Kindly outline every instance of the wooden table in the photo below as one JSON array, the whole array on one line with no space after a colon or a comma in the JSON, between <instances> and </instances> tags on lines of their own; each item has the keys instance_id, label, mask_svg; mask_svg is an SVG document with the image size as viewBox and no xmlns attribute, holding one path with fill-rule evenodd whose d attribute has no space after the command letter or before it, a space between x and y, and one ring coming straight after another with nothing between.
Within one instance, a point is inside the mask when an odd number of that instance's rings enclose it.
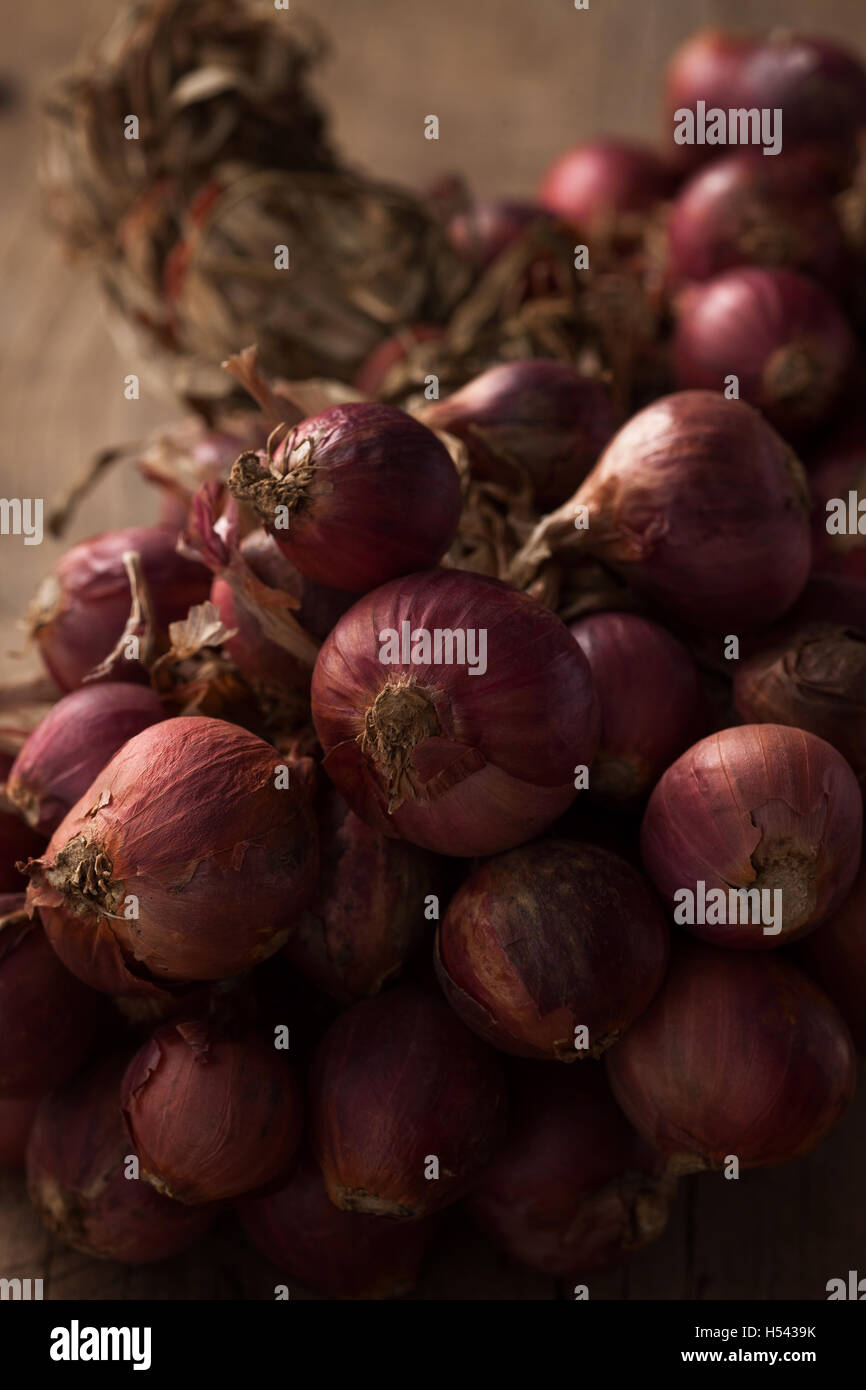
<instances>
[{"instance_id":1,"label":"wooden table","mask_svg":"<svg viewBox=\"0 0 866 1390\"><path fill-rule=\"evenodd\" d=\"M570 0L378 0L294 0L291 12L314 11L330 30L336 52L320 83L342 147L360 166L417 186L446 170L461 169L481 192L527 193L551 157L571 141L604 130L644 138L659 134L658 89L665 58L674 44L700 24L802 27L866 46L863 0L738 0L591 0L588 11L576 11ZM50 497L98 448L140 435L172 414L171 404L146 393L137 403L124 400L123 379L137 364L116 351L106 332L91 275L66 265L39 224L35 186L38 94L47 77L69 61L84 35L100 29L116 0L0 0L0 74L13 82L13 100L0 109L0 326L0 495ZM666 1236L627 1269L591 1282L592 1298L823 1298L827 1280L864 1266L866 1209L862 1196L866 1127L866 1097L861 1095L840 1130L815 1156L783 1168L746 1174L738 1183L707 1175L685 1181ZM0 1176L0 1276L44 1277L47 1297L270 1298L275 1273L237 1243L229 1218L199 1252L152 1269L136 1270L90 1261L50 1241L29 1209L17 1174ZM445 1232L420 1293L430 1299L568 1298L549 1281L508 1266L463 1228ZM0 641L7 680L32 667L32 657L12 657L24 644L16 623L36 583L63 549L56 541L29 548L12 536L0 538ZM76 517L70 538L153 518L153 498L128 471L111 476ZM424 116L439 115L440 141L423 139Z\"/></svg>"}]
</instances>

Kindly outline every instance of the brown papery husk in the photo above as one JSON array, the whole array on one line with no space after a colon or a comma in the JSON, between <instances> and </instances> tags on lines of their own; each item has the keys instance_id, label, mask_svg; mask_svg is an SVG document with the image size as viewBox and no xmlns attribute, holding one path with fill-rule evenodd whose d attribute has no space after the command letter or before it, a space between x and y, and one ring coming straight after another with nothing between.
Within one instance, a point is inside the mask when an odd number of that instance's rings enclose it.
<instances>
[{"instance_id":1,"label":"brown papery husk","mask_svg":"<svg viewBox=\"0 0 866 1390\"><path fill-rule=\"evenodd\" d=\"M740 716L749 723L775 723L805 729L832 744L847 760L863 786L866 781L866 636L852 628L830 624L807 624L743 664L734 676L734 700Z\"/></svg>"},{"instance_id":2,"label":"brown papery husk","mask_svg":"<svg viewBox=\"0 0 866 1390\"><path fill-rule=\"evenodd\" d=\"M308 20L287 25L279 13L238 0L211 0L206 4L163 0L159 3L124 5L108 30L69 74L58 80L46 98L46 142L41 173L47 213L71 250L113 251L120 219L141 195L162 179L196 184L217 159L246 157L270 168L334 168L323 111L308 90L308 74L326 52L322 35ZM139 139L123 139L122 121L129 111L139 117Z\"/></svg>"},{"instance_id":3,"label":"brown papery husk","mask_svg":"<svg viewBox=\"0 0 866 1390\"><path fill-rule=\"evenodd\" d=\"M43 858L30 863L29 907L40 907L47 932L74 971L104 989L103 956L110 956L106 970L122 961L127 970L159 983L217 979L241 973L280 948L313 889L317 868L317 834L310 804L310 780L302 764L289 769L289 785L282 790L277 784L281 755L259 738L219 719L175 718L146 730L123 746L58 828Z\"/></svg>"}]
</instances>

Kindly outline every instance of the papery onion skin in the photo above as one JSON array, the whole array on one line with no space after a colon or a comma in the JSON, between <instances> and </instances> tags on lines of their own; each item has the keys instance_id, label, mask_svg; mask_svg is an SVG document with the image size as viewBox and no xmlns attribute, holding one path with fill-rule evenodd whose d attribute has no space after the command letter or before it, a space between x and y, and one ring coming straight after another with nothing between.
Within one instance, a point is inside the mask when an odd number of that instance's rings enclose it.
<instances>
[{"instance_id":1,"label":"papery onion skin","mask_svg":"<svg viewBox=\"0 0 866 1390\"><path fill-rule=\"evenodd\" d=\"M619 215L645 211L670 194L674 181L671 169L661 157L651 149L619 140L605 139L578 145L564 152L545 174L539 189L539 200L543 206L579 227L591 228L602 226Z\"/></svg>"},{"instance_id":2,"label":"papery onion skin","mask_svg":"<svg viewBox=\"0 0 866 1390\"><path fill-rule=\"evenodd\" d=\"M95 1042L101 1021L101 999L66 970L38 925L27 920L23 913L23 894L0 898L0 1098L18 1099L43 1092L65 1080L85 1061Z\"/></svg>"},{"instance_id":3,"label":"papery onion skin","mask_svg":"<svg viewBox=\"0 0 866 1390\"><path fill-rule=\"evenodd\" d=\"M483 1230L510 1255L551 1278L577 1277L613 1268L662 1234L674 1185L664 1174L664 1160L630 1125L614 1101L602 1067L595 1064L565 1070L526 1063L514 1066L510 1078L511 1120L508 1139L482 1175L465 1205Z\"/></svg>"},{"instance_id":4,"label":"papery onion skin","mask_svg":"<svg viewBox=\"0 0 866 1390\"><path fill-rule=\"evenodd\" d=\"M29 1198L49 1230L66 1244L93 1258L115 1260L134 1265L161 1260L183 1252L204 1235L216 1215L213 1207L190 1207L163 1196L142 1179L125 1177L126 1160L132 1152L120 1112L120 1088L125 1059L112 1056L94 1065L45 1098L39 1107L28 1145L26 1163Z\"/></svg>"},{"instance_id":5,"label":"papery onion skin","mask_svg":"<svg viewBox=\"0 0 866 1390\"><path fill-rule=\"evenodd\" d=\"M18 806L23 816L41 835L50 836L111 757L131 737L166 717L161 700L148 688L121 682L90 685L72 691L56 703L26 740L15 761L6 784L7 796Z\"/></svg>"},{"instance_id":6,"label":"papery onion skin","mask_svg":"<svg viewBox=\"0 0 866 1390\"><path fill-rule=\"evenodd\" d=\"M25 1097L0 1099L0 1167L20 1169L24 1167L27 1144L37 1110L42 1098L40 1094Z\"/></svg>"},{"instance_id":7,"label":"papery onion skin","mask_svg":"<svg viewBox=\"0 0 866 1390\"><path fill-rule=\"evenodd\" d=\"M249 1240L288 1277L331 1298L369 1301L393 1298L412 1292L437 1224L435 1219L401 1222L340 1210L330 1201L321 1173L311 1157L302 1154L287 1185L269 1196L244 1199L239 1208L242 1227Z\"/></svg>"},{"instance_id":8,"label":"papery onion skin","mask_svg":"<svg viewBox=\"0 0 866 1390\"><path fill-rule=\"evenodd\" d=\"M633 805L644 797L673 760L705 730L706 720L697 668L686 646L656 622L633 613L606 612L591 614L570 625L570 630L589 661L601 714L600 744L590 774L590 794L615 805ZM633 682L634 672L639 672L640 698L635 700Z\"/></svg>"},{"instance_id":9,"label":"papery onion skin","mask_svg":"<svg viewBox=\"0 0 866 1390\"><path fill-rule=\"evenodd\" d=\"M831 744L847 761L862 785L866 787L866 635L840 625L809 623L740 665L734 675L734 698L738 713L748 723L782 724L809 731Z\"/></svg>"},{"instance_id":10,"label":"papery onion skin","mask_svg":"<svg viewBox=\"0 0 866 1390\"><path fill-rule=\"evenodd\" d=\"M333 406L300 423L275 450L273 473L260 455L243 454L232 470L230 487L234 496L251 504L293 564L309 578L333 588L361 594L397 576L435 564L453 542L462 506L459 478L448 451L434 433L392 405L351 403ZM289 526L278 526L277 507L288 508Z\"/></svg>"},{"instance_id":11,"label":"papery onion skin","mask_svg":"<svg viewBox=\"0 0 866 1390\"><path fill-rule=\"evenodd\" d=\"M75 690L109 654L124 631L132 603L129 579L121 558L127 551L139 554L142 570L153 600L157 622L165 630L171 622L185 618L190 607L206 600L210 587L210 575L205 567L176 553L176 535L164 528L134 527L102 533L69 549L39 588L29 610L30 628L48 670L63 691ZM108 679L142 681L146 678L138 661L119 659L114 665Z\"/></svg>"},{"instance_id":12,"label":"papery onion skin","mask_svg":"<svg viewBox=\"0 0 866 1390\"><path fill-rule=\"evenodd\" d=\"M318 888L309 906L302 912L284 951L286 958L311 982L345 1005L378 993L419 949L431 927L424 914L426 895L437 893L439 874L435 856L402 840L380 836L351 811L333 787L324 788L318 806L321 870Z\"/></svg>"},{"instance_id":13,"label":"papery onion skin","mask_svg":"<svg viewBox=\"0 0 866 1390\"><path fill-rule=\"evenodd\" d=\"M795 947L795 958L810 977L815 980L828 995L847 1023L859 1052L866 1056L866 858L864 858L854 886L839 909L816 931Z\"/></svg>"},{"instance_id":14,"label":"papery onion skin","mask_svg":"<svg viewBox=\"0 0 866 1390\"><path fill-rule=\"evenodd\" d=\"M308 691L311 670L290 652L267 636L257 618L255 610L238 597L227 578L217 574L213 581L210 598L217 608L224 625L232 633L222 645L241 673L257 690L279 694L282 688L301 691ZM341 615L356 601L357 596L320 585L301 574L281 550L273 537L261 527L245 536L240 545L241 554L256 578L273 589L292 594L300 603L294 615L305 631L315 638L325 637Z\"/></svg>"},{"instance_id":15,"label":"papery onion skin","mask_svg":"<svg viewBox=\"0 0 866 1390\"><path fill-rule=\"evenodd\" d=\"M815 427L828 417L849 381L855 356L855 342L843 315L822 287L791 270L739 266L687 291L679 307L673 346L674 377L679 390L724 390L728 377L736 376L740 398L761 409L769 421L787 436L796 436Z\"/></svg>"},{"instance_id":16,"label":"papery onion skin","mask_svg":"<svg viewBox=\"0 0 866 1390\"><path fill-rule=\"evenodd\" d=\"M494 580L461 571L438 570L398 580L365 597L342 618L321 649L311 682L313 719L326 755L324 768L352 809L381 834L396 834L437 852L461 857L498 852L532 837L561 814L575 797L574 768L590 763L598 741L598 714L587 663L563 624L535 601ZM383 664L379 658L379 634L388 629L401 633L404 620L423 631L470 629L487 633L487 671L473 676L467 666L443 664Z\"/></svg>"},{"instance_id":17,"label":"papery onion skin","mask_svg":"<svg viewBox=\"0 0 866 1390\"><path fill-rule=\"evenodd\" d=\"M155 725L130 740L114 757L56 831L42 859L30 863L29 905L38 906L47 934L70 968L97 987L121 994L123 972L143 974L158 983L226 978L242 972L280 948L313 890L317 871L317 837L305 764L288 765L278 751L245 730L220 720L183 716ZM288 787L277 787L277 768L289 767ZM138 916L125 916L131 896L136 899Z\"/></svg>"},{"instance_id":18,"label":"papery onion skin","mask_svg":"<svg viewBox=\"0 0 866 1390\"><path fill-rule=\"evenodd\" d=\"M688 391L662 398L638 413L619 430L575 496L543 522L515 560L511 578L522 587L532 585L546 564L576 562L585 557L597 558L621 575L638 595L659 606L669 619L712 632L740 632L776 619L792 605L804 587L810 568L809 496L804 469L790 448L753 407L715 392ZM585 506L587 526L574 527ZM767 567L767 553L774 555L773 567Z\"/></svg>"},{"instance_id":19,"label":"papery onion skin","mask_svg":"<svg viewBox=\"0 0 866 1390\"><path fill-rule=\"evenodd\" d=\"M474 477L512 483L517 491L528 479L538 510L550 510L567 499L591 469L615 431L617 420L608 390L602 382L582 375L567 363L546 359L521 359L491 367L451 395L425 408L420 417L431 427L447 431L465 441Z\"/></svg>"},{"instance_id":20,"label":"papery onion skin","mask_svg":"<svg viewBox=\"0 0 866 1390\"><path fill-rule=\"evenodd\" d=\"M795 157L766 158L759 153L742 151L723 157L697 172L681 190L671 207L667 227L668 278L676 284L707 280L737 265L780 266L812 277L834 290L841 287L849 260L840 222L812 168Z\"/></svg>"},{"instance_id":21,"label":"papery onion skin","mask_svg":"<svg viewBox=\"0 0 866 1390\"><path fill-rule=\"evenodd\" d=\"M487 861L475 870L454 895L437 935L436 968L444 994L465 1023L486 1040L514 1056L569 1062L600 1056L647 1006L664 978L670 940L663 911L649 883L623 859L597 846L564 841L541 840ZM577 1028L588 1029L588 1042L578 1050Z\"/></svg>"},{"instance_id":22,"label":"papery onion skin","mask_svg":"<svg viewBox=\"0 0 866 1390\"><path fill-rule=\"evenodd\" d=\"M653 1004L605 1060L617 1103L646 1140L668 1156L672 1173L722 1167L730 1155L736 1156L742 1169L770 1165L794 1159L812 1150L834 1128L852 1099L856 1080L856 1058L848 1029L827 996L785 957L747 955L682 940L673 952L668 979Z\"/></svg>"},{"instance_id":23,"label":"papery onion skin","mask_svg":"<svg viewBox=\"0 0 866 1390\"><path fill-rule=\"evenodd\" d=\"M504 1075L497 1055L470 1033L432 988L403 984L374 999L363 1001L341 1015L326 1033L315 1059L310 1086L312 1144L332 1202L343 1210L406 1221L433 1214L465 1195L503 1137L507 1103ZM424 1177L432 1158L439 1159L439 1177Z\"/></svg>"},{"instance_id":24,"label":"papery onion skin","mask_svg":"<svg viewBox=\"0 0 866 1390\"><path fill-rule=\"evenodd\" d=\"M688 931L722 946L764 950L787 944L813 929L840 905L854 881L860 858L862 834L862 797L852 768L830 744L808 732L776 724L751 724L728 729L699 741L665 772L650 798L640 832L643 865L665 900L674 908L677 894L686 890L699 896L701 881L710 890L751 889L781 890L781 931L765 932L769 922L682 923Z\"/></svg>"},{"instance_id":25,"label":"papery onion skin","mask_svg":"<svg viewBox=\"0 0 866 1390\"><path fill-rule=\"evenodd\" d=\"M126 1126L140 1160L142 1176L164 1195L192 1205L232 1199L265 1186L287 1173L300 1143L303 1125L302 1090L293 1070L267 1037L252 1031L217 1032L195 1021L159 1028L129 1063L121 1088L121 1105Z\"/></svg>"}]
</instances>

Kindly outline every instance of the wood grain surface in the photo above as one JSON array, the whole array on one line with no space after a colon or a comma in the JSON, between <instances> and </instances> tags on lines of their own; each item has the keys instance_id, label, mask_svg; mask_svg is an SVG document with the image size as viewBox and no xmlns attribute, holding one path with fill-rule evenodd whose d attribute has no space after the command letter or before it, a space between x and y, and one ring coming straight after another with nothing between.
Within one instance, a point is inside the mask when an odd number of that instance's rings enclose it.
<instances>
[{"instance_id":1,"label":"wood grain surface","mask_svg":"<svg viewBox=\"0 0 866 1390\"><path fill-rule=\"evenodd\" d=\"M866 51L866 10L856 0L590 0L589 11L577 11L569 0L296 0L290 13L314 12L330 32L335 52L319 83L345 155L369 170L419 186L446 170L461 170L481 192L529 193L547 162L567 143L600 131L658 138L658 90L665 59L673 45L700 24L797 27L845 39ZM0 108L0 496L52 496L98 448L135 437L172 415L172 404L149 393L136 403L123 399L123 379L137 364L115 348L106 330L91 273L66 264L40 225L35 183L39 92L115 9L115 0L0 0L0 80L7 95ZM708 1175L684 1181L666 1236L624 1271L591 1281L591 1298L824 1298L826 1280L865 1265L866 1209L862 1198L866 1127L866 1098L862 1094L837 1134L812 1157L780 1169L745 1174L738 1183ZM228 1217L204 1246L189 1256L142 1271L91 1261L52 1242L29 1209L18 1174L0 1173L0 1276L44 1277L48 1298L271 1298L276 1272L244 1248ZM569 1291L503 1261L454 1220L438 1245L419 1296L430 1299L541 1299L570 1297ZM37 548L4 536L0 540L0 650L7 681L32 666L17 624L28 598L63 546L47 539ZM109 527L152 519L153 498L132 474L120 472L107 479L75 520L71 540ZM423 139L424 116L440 117L440 142Z\"/></svg>"}]
</instances>

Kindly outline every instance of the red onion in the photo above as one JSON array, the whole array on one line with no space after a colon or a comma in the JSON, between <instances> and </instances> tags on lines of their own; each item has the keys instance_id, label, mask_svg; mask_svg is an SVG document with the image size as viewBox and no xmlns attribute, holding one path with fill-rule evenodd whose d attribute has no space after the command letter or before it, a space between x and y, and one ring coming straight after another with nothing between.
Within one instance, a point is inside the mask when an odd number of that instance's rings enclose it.
<instances>
[{"instance_id":1,"label":"red onion","mask_svg":"<svg viewBox=\"0 0 866 1390\"><path fill-rule=\"evenodd\" d=\"M485 1171L466 1203L479 1224L509 1255L551 1277L578 1277L614 1266L662 1234L674 1185L663 1177L663 1160L630 1126L614 1102L602 1067L592 1064L566 1070L526 1064L515 1066L511 1091L511 1131L508 1140Z\"/></svg>"},{"instance_id":2,"label":"red onion","mask_svg":"<svg viewBox=\"0 0 866 1390\"><path fill-rule=\"evenodd\" d=\"M23 1168L28 1138L42 1097L38 1094L33 1096L18 1098L0 1099L0 1167Z\"/></svg>"},{"instance_id":3,"label":"red onion","mask_svg":"<svg viewBox=\"0 0 866 1390\"><path fill-rule=\"evenodd\" d=\"M403 984L377 998L361 1002L335 1020L319 1048L311 1082L311 1120L314 1148L332 1202L342 1210L403 1219L428 1216L466 1194L502 1138L505 1123L506 1097L504 1077L496 1054L468 1032L445 1003L430 990Z\"/></svg>"},{"instance_id":4,"label":"red onion","mask_svg":"<svg viewBox=\"0 0 866 1390\"><path fill-rule=\"evenodd\" d=\"M569 1062L602 1054L647 1006L664 978L668 952L668 931L663 912L647 881L623 859L594 845L542 840L490 860L478 868L455 893L437 936L437 972L446 997L467 1025L504 1051L520 1056Z\"/></svg>"},{"instance_id":5,"label":"red onion","mask_svg":"<svg viewBox=\"0 0 866 1390\"><path fill-rule=\"evenodd\" d=\"M0 894L10 894L23 893L26 888L26 879L16 866L41 853L45 847L44 838L31 829L21 817L10 809L5 809L4 801L0 798Z\"/></svg>"},{"instance_id":6,"label":"red onion","mask_svg":"<svg viewBox=\"0 0 866 1390\"><path fill-rule=\"evenodd\" d=\"M609 392L603 382L585 377L568 364L548 359L529 359L500 364L488 369L452 395L425 408L420 416L430 427L451 432L467 444L473 474L480 479L510 480L516 488L529 482L538 510L549 510L565 501L587 474L616 430L616 418Z\"/></svg>"},{"instance_id":7,"label":"red onion","mask_svg":"<svg viewBox=\"0 0 866 1390\"><path fill-rule=\"evenodd\" d=\"M83 687L63 697L46 715L26 741L14 763L6 785L6 794L41 835L50 836L71 808L86 791L106 763L129 738L166 717L161 701L149 688L118 682Z\"/></svg>"},{"instance_id":8,"label":"red onion","mask_svg":"<svg viewBox=\"0 0 866 1390\"><path fill-rule=\"evenodd\" d=\"M338 1210L329 1199L321 1173L311 1158L302 1156L288 1184L270 1196L246 1199L239 1207L243 1229L254 1245L288 1277L336 1299L375 1300L397 1297L414 1289L424 1256L438 1225L434 1219L405 1222L382 1220L374 1216Z\"/></svg>"},{"instance_id":9,"label":"red onion","mask_svg":"<svg viewBox=\"0 0 866 1390\"><path fill-rule=\"evenodd\" d=\"M858 129L866 123L866 73L858 59L836 43L783 31L762 39L713 31L700 31L679 48L669 63L665 106L673 130L677 112L684 107L694 111L700 99L708 108L781 110L785 151L805 149L820 156L818 167L843 175L852 166ZM680 159L694 164L718 155L726 146L706 144L679 145Z\"/></svg>"},{"instance_id":10,"label":"red onion","mask_svg":"<svg viewBox=\"0 0 866 1390\"><path fill-rule=\"evenodd\" d=\"M737 631L771 621L790 607L804 586L810 563L808 493L804 471L793 453L754 409L713 392L686 392L663 398L638 413L618 432L573 498L540 524L511 567L513 582L543 591L550 588L552 567L595 557L624 577L637 593L664 608L669 616L708 631ZM577 530L576 519L589 523Z\"/></svg>"},{"instance_id":11,"label":"red onion","mask_svg":"<svg viewBox=\"0 0 866 1390\"><path fill-rule=\"evenodd\" d=\"M190 1204L227 1200L265 1186L286 1173L299 1145L303 1123L301 1090L293 1070L269 1040L255 1033L213 1033L206 1025L195 1022L160 1028L130 1062L121 1087L122 1114L140 1160L142 1176L162 1194Z\"/></svg>"},{"instance_id":12,"label":"red onion","mask_svg":"<svg viewBox=\"0 0 866 1390\"><path fill-rule=\"evenodd\" d=\"M588 665L564 625L534 601L495 580L460 571L435 571L399 580L363 598L342 618L322 647L313 676L312 709L317 733L326 753L324 767L352 809L380 833L398 835L444 854L467 856L497 852L528 839L549 824L575 797L575 767L590 764L597 742L597 712ZM405 636L419 633L409 651ZM446 634L437 653L436 632ZM459 638L465 638L465 654L458 651Z\"/></svg>"},{"instance_id":13,"label":"red onion","mask_svg":"<svg viewBox=\"0 0 866 1390\"><path fill-rule=\"evenodd\" d=\"M761 409L770 421L787 436L816 426L830 414L849 378L856 348L849 327L833 301L821 287L793 271L742 266L723 273L706 284L690 288L681 301L673 346L675 379L681 389L723 390L730 375L738 377L740 397Z\"/></svg>"},{"instance_id":14,"label":"red onion","mask_svg":"<svg viewBox=\"0 0 866 1390\"><path fill-rule=\"evenodd\" d=\"M856 508L866 496L866 418L861 412L845 419L827 436L807 459L814 504L813 513L813 567L820 571L832 571L866 580L866 537L858 530L863 518ZM854 517L851 516L852 492L854 496Z\"/></svg>"},{"instance_id":15,"label":"red onion","mask_svg":"<svg viewBox=\"0 0 866 1390\"><path fill-rule=\"evenodd\" d=\"M189 1207L157 1193L146 1181L125 1176L130 1146L121 1117L119 1093L124 1063L110 1056L42 1100L27 1149L27 1176L30 1199L50 1231L66 1244L91 1257L117 1260L130 1265L162 1260L185 1251L203 1236L215 1217L213 1207Z\"/></svg>"},{"instance_id":16,"label":"red onion","mask_svg":"<svg viewBox=\"0 0 866 1390\"><path fill-rule=\"evenodd\" d=\"M101 1018L100 999L66 970L39 927L26 919L21 895L0 898L0 1098L19 1098L43 1092L66 1079L84 1062L94 1043Z\"/></svg>"},{"instance_id":17,"label":"red onion","mask_svg":"<svg viewBox=\"0 0 866 1390\"><path fill-rule=\"evenodd\" d=\"M331 587L363 593L399 575L435 564L453 541L462 505L458 476L447 450L432 432L394 406L352 403L331 407L297 425L279 445L272 460L259 453L243 453L232 470L230 485L233 496L252 505L293 564L311 579Z\"/></svg>"},{"instance_id":18,"label":"red onion","mask_svg":"<svg viewBox=\"0 0 866 1390\"><path fill-rule=\"evenodd\" d=\"M771 723L804 729L827 741L847 760L862 786L866 786L866 634L835 624L807 624L739 666L734 679L735 704L740 715L747 723Z\"/></svg>"},{"instance_id":19,"label":"red onion","mask_svg":"<svg viewBox=\"0 0 866 1390\"><path fill-rule=\"evenodd\" d=\"M175 534L163 528L135 527L104 533L71 548L39 587L29 611L30 626L45 665L62 690L74 690L83 683L88 674L110 654L124 630L131 608L130 582L122 559L126 552L137 552L153 602L157 621L162 629L186 616L189 608L207 599L211 579L204 567L177 554ZM142 669L137 661L118 659L109 675L112 680L142 680Z\"/></svg>"},{"instance_id":20,"label":"red onion","mask_svg":"<svg viewBox=\"0 0 866 1390\"><path fill-rule=\"evenodd\" d=\"M753 265L789 268L815 278L836 291L842 286L847 266L847 254L840 221L811 168L797 157L767 158L755 152L741 152L722 158L696 173L679 194L672 207L668 224L668 273L675 282L705 281L737 265Z\"/></svg>"},{"instance_id":21,"label":"red onion","mask_svg":"<svg viewBox=\"0 0 866 1390\"><path fill-rule=\"evenodd\" d=\"M32 862L28 903L38 906L51 942L68 966L97 988L123 993L123 976L145 975L159 982L216 979L240 973L280 948L313 889L317 870L317 838L306 766L292 765L286 789L276 785L283 757L272 747L239 727L199 716L165 721L132 738L114 757L56 831L42 859ZM137 916L129 915L131 898L137 900Z\"/></svg>"},{"instance_id":22,"label":"red onion","mask_svg":"<svg viewBox=\"0 0 866 1390\"><path fill-rule=\"evenodd\" d=\"M600 747L591 767L590 794L617 804L632 804L646 795L666 768L706 727L699 677L695 663L683 644L658 624L634 613L592 613L569 627L589 662L601 714ZM634 700L634 673L639 672L640 700Z\"/></svg>"},{"instance_id":23,"label":"red onion","mask_svg":"<svg viewBox=\"0 0 866 1390\"><path fill-rule=\"evenodd\" d=\"M607 139L578 145L564 152L549 169L541 183L538 196L542 205L581 228L593 229L624 214L644 212L672 192L674 180L671 169L661 157L650 149L623 141Z\"/></svg>"},{"instance_id":24,"label":"red onion","mask_svg":"<svg viewBox=\"0 0 866 1390\"><path fill-rule=\"evenodd\" d=\"M425 896L437 892L437 866L433 855L403 841L379 836L350 811L333 787L324 791L319 804L321 867L319 886L308 908L302 914L283 952L297 970L321 989L345 1004L378 992L419 948L430 928L424 914Z\"/></svg>"},{"instance_id":25,"label":"red onion","mask_svg":"<svg viewBox=\"0 0 866 1390\"><path fill-rule=\"evenodd\" d=\"M409 326L386 338L375 347L356 374L353 383L356 390L367 396L376 397L384 393L391 373L394 369L405 364L417 344L439 340L445 337L447 331L443 326L422 323Z\"/></svg>"},{"instance_id":26,"label":"red onion","mask_svg":"<svg viewBox=\"0 0 866 1390\"><path fill-rule=\"evenodd\" d=\"M866 1053L866 857L864 859L852 890L835 914L796 948L796 957L805 970L825 990L844 1018L861 1053Z\"/></svg>"},{"instance_id":27,"label":"red onion","mask_svg":"<svg viewBox=\"0 0 866 1390\"><path fill-rule=\"evenodd\" d=\"M813 929L840 905L852 885L861 856L862 802L857 778L838 752L814 734L774 724L754 724L728 729L699 741L668 769L652 793L642 825L641 844L644 865L661 893L674 909L674 920L696 935L726 946L761 949L786 944Z\"/></svg>"},{"instance_id":28,"label":"red onion","mask_svg":"<svg viewBox=\"0 0 866 1390\"><path fill-rule=\"evenodd\" d=\"M723 1167L729 1156L736 1156L742 1168L771 1165L809 1153L835 1126L852 1098L856 1078L855 1057L848 1030L828 998L800 971L781 956L757 957L684 942L674 951L667 982L649 1009L605 1061L616 1099L644 1138L669 1157L671 1172Z\"/></svg>"},{"instance_id":29,"label":"red onion","mask_svg":"<svg viewBox=\"0 0 866 1390\"><path fill-rule=\"evenodd\" d=\"M548 210L530 201L506 200L480 200L465 210L456 212L449 220L447 226L448 239L461 256L482 268L486 268L505 250L521 240L528 230L539 222L549 224L553 221Z\"/></svg>"}]
</instances>

